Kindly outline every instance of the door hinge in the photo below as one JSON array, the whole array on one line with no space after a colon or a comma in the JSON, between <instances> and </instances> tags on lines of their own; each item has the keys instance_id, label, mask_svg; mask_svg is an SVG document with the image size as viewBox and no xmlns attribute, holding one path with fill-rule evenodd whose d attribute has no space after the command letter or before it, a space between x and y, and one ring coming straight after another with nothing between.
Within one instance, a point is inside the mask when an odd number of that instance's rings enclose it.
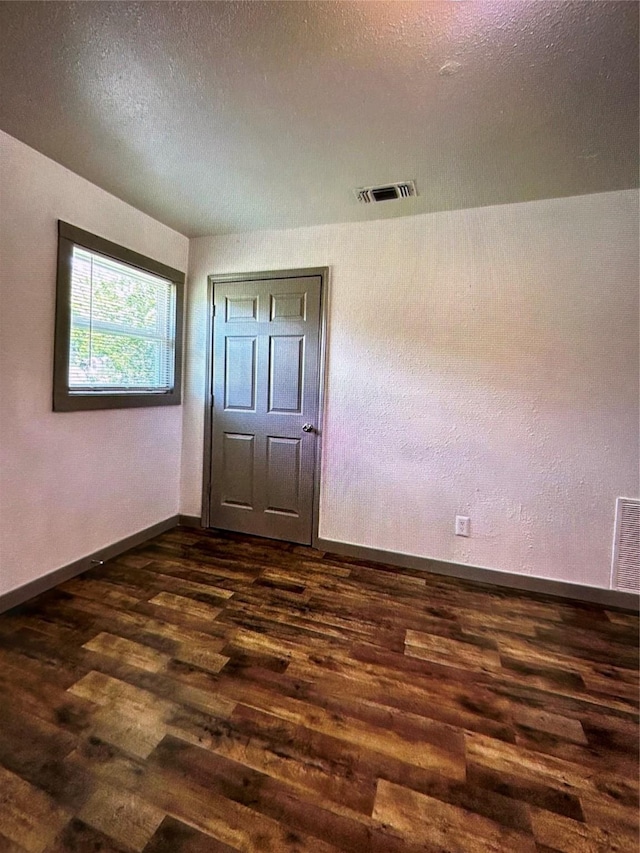
<instances>
[{"instance_id":1,"label":"door hinge","mask_svg":"<svg viewBox=\"0 0 640 853\"><path fill-rule=\"evenodd\" d=\"M215 317L216 315L216 307L214 303L212 306L212 317Z\"/></svg>"}]
</instances>

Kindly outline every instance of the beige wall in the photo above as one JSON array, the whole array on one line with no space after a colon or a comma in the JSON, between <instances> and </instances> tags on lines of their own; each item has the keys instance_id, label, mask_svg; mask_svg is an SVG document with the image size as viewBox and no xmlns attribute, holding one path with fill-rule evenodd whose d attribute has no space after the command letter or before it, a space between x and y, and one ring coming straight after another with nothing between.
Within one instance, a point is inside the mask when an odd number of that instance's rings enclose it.
<instances>
[{"instance_id":1,"label":"beige wall","mask_svg":"<svg viewBox=\"0 0 640 853\"><path fill-rule=\"evenodd\" d=\"M0 594L174 515L178 511L181 422L181 407L63 413L52 413L52 367L58 218L185 271L189 244L185 237L160 224L7 135L0 132L0 478Z\"/></svg>"},{"instance_id":2,"label":"beige wall","mask_svg":"<svg viewBox=\"0 0 640 853\"><path fill-rule=\"evenodd\" d=\"M638 192L626 191L371 222L194 239L190 244L188 373L183 442L181 512L199 515L201 497L206 298L206 274L327 265L331 267L328 356L320 528L322 538L602 587L608 587L615 496L638 497ZM471 538L453 536L454 515L471 515Z\"/></svg>"}]
</instances>

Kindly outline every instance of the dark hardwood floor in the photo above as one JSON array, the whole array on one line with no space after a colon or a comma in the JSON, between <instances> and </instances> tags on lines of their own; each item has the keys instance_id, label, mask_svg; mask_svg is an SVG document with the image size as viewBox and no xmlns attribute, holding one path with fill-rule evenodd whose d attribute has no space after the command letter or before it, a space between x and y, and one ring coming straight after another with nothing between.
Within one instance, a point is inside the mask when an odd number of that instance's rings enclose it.
<instances>
[{"instance_id":1,"label":"dark hardwood floor","mask_svg":"<svg viewBox=\"0 0 640 853\"><path fill-rule=\"evenodd\" d=\"M287 544L178 528L0 617L0 852L5 853L132 853L229 853L233 851L387 853L599 853L638 850L638 617L627 613L342 558Z\"/></svg>"}]
</instances>

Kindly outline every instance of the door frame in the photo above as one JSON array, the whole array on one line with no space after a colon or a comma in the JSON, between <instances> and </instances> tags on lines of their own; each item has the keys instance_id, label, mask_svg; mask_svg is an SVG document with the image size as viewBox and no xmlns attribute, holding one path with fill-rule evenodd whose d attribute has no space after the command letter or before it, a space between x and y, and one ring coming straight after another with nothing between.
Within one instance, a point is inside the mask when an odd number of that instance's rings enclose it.
<instances>
[{"instance_id":1,"label":"door frame","mask_svg":"<svg viewBox=\"0 0 640 853\"><path fill-rule=\"evenodd\" d=\"M329 280L329 266L241 273L209 274L207 281L207 309L205 388L204 439L201 524L205 528L210 528L211 506L210 508L212 476L212 448L216 417L215 402L213 392L214 382L213 369L213 324L214 290L216 284L243 283L260 280L308 277L321 276L320 303L318 382L318 426L316 430L316 446L314 462L312 535L311 547L315 547L319 539L319 518L321 475L322 444L324 425L324 410L327 351L327 335Z\"/></svg>"}]
</instances>

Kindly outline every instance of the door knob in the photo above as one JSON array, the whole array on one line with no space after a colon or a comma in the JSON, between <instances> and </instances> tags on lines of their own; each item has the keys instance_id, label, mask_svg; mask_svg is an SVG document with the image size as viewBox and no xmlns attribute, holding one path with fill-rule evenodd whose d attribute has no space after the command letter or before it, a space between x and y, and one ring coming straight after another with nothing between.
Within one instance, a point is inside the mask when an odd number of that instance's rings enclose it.
<instances>
[{"instance_id":1,"label":"door knob","mask_svg":"<svg viewBox=\"0 0 640 853\"><path fill-rule=\"evenodd\" d=\"M302 431L303 431L307 433L313 432L314 428L312 424L307 423L302 426Z\"/></svg>"}]
</instances>

